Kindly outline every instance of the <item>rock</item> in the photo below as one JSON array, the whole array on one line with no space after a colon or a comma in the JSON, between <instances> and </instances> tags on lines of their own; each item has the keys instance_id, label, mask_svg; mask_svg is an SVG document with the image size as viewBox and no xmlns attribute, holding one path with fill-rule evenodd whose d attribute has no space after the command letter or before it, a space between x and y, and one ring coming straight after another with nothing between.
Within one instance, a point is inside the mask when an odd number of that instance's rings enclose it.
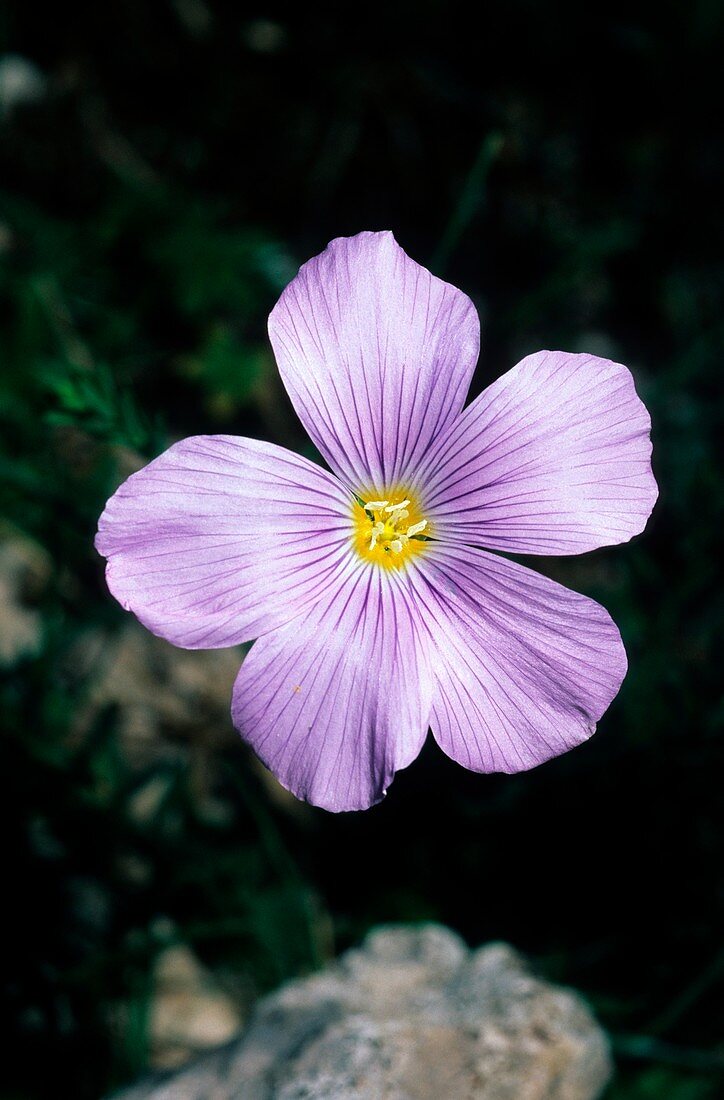
<instances>
[{"instance_id":1,"label":"rock","mask_svg":"<svg viewBox=\"0 0 724 1100\"><path fill-rule=\"evenodd\" d=\"M142 1082L119 1095L121 1100L442 1100L595 1100L610 1078L611 1066L607 1040L580 996L533 977L516 951L504 944L492 944L471 952L455 934L437 925L382 927L370 934L361 948L349 952L324 972L288 984L259 1002L243 1037L170 1077Z\"/></svg>"},{"instance_id":2,"label":"rock","mask_svg":"<svg viewBox=\"0 0 724 1100\"><path fill-rule=\"evenodd\" d=\"M218 750L239 745L231 720L230 709L233 685L243 658L242 646L224 650L190 651L177 648L150 633L130 616L118 632L95 627L80 636L66 654L63 671L69 683L76 685L79 702L74 714L70 744L84 744L104 711L114 709L118 743L124 762L144 780L129 808L132 818L141 825L152 819L170 782L168 766L184 766L198 810L205 820L223 824L229 817L229 808L215 800L213 792ZM299 819L308 815L308 808L282 787L255 757L250 761L275 804ZM0 555L0 592L2 587L2 559Z\"/></svg>"},{"instance_id":3,"label":"rock","mask_svg":"<svg viewBox=\"0 0 724 1100\"><path fill-rule=\"evenodd\" d=\"M39 611L31 603L45 588L51 573L51 563L49 555L36 543L27 537L10 529L3 528L0 532L0 667L9 667L21 659L35 656L42 647L42 618Z\"/></svg>"},{"instance_id":4,"label":"rock","mask_svg":"<svg viewBox=\"0 0 724 1100\"><path fill-rule=\"evenodd\" d=\"M239 649L198 652L178 649L151 634L130 618L121 630L113 634L99 629L88 632L75 647L68 660L71 671L80 672L88 682L85 700L78 710L74 725L74 736L82 742L102 709L113 706L118 711L118 735L128 762L140 770L168 757L172 742L197 741L203 734L212 749L233 741L230 717L230 701L233 684L241 662ZM174 736L166 744L165 730Z\"/></svg>"},{"instance_id":5,"label":"rock","mask_svg":"<svg viewBox=\"0 0 724 1100\"><path fill-rule=\"evenodd\" d=\"M20 55L7 53L0 58L0 117L7 117L18 107L37 102L42 99L46 89L46 78L39 68L30 60Z\"/></svg>"},{"instance_id":6,"label":"rock","mask_svg":"<svg viewBox=\"0 0 724 1100\"><path fill-rule=\"evenodd\" d=\"M157 1068L175 1068L187 1061L191 1055L226 1042L239 1031L241 1024L240 1012L230 997L225 994L189 948L184 945L174 945L162 952L156 962L154 973L154 991L151 999L150 1020L151 1062Z\"/></svg>"}]
</instances>

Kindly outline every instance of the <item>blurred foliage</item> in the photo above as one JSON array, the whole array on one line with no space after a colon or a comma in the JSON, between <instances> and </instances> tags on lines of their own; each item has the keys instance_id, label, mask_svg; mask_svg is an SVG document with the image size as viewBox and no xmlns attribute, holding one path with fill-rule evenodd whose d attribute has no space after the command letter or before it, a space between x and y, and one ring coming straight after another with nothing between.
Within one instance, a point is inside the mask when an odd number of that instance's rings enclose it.
<instances>
[{"instance_id":1,"label":"blurred foliage","mask_svg":"<svg viewBox=\"0 0 724 1100\"><path fill-rule=\"evenodd\" d=\"M463 6L438 3L365 8L343 23L320 7L253 15L220 1L112 2L52 10L10 5L0 18L0 313L3 335L0 381L0 502L4 537L24 540L50 567L28 571L18 597L40 624L36 655L20 655L0 672L7 930L2 940L8 1010L4 1096L41 1097L57 1079L78 1099L97 1096L147 1065L153 961L168 942L188 942L217 974L243 976L242 999L313 967L378 921L439 918L476 943L502 936L533 956L542 973L585 990L613 1037L620 1067L610 1100L707 1100L721 1094L724 890L721 803L723 701L719 660L722 505L720 361L724 338L724 252L721 64L724 15L715 1L595 7L522 1L485 7L483 34L471 32ZM535 567L605 603L620 626L631 658L625 686L592 742L534 772L514 777L475 777L452 765L430 744L374 811L337 818L282 800L238 743L227 720L213 734L161 727L156 757L129 760L120 704L96 705L90 727L78 730L97 675L87 649L109 652L128 619L108 596L92 541L97 517L118 480L180 435L224 431L266 438L312 453L277 380L265 333L266 315L298 264L338 234L391 226L407 250L474 296L485 337L476 391L527 352L547 345L596 352L627 361L652 412L660 503L646 533L632 545Z\"/></svg>"}]
</instances>

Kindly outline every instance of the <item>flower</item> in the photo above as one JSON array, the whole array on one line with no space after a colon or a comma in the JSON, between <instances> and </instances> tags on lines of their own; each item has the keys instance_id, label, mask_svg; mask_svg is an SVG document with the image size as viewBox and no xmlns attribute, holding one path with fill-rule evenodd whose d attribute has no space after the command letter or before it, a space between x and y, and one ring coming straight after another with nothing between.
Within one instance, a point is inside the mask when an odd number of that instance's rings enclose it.
<instances>
[{"instance_id":1,"label":"flower","mask_svg":"<svg viewBox=\"0 0 724 1100\"><path fill-rule=\"evenodd\" d=\"M153 632L187 649L223 647L256 639L236 679L231 710L236 728L286 788L313 804L335 811L367 808L382 798L396 771L415 760L430 728L442 750L465 767L480 772L527 770L587 739L622 683L628 665L618 629L602 606L490 550L538 555L571 554L626 541L643 529L658 493L651 469L650 419L626 367L596 356L544 351L528 356L463 408L479 349L479 321L469 298L412 261L387 232L336 239L292 279L270 316L269 331L282 379L300 418L332 472L271 443L229 436L198 436L178 442L119 487L100 519L96 546L106 558L109 590Z\"/></svg>"}]
</instances>

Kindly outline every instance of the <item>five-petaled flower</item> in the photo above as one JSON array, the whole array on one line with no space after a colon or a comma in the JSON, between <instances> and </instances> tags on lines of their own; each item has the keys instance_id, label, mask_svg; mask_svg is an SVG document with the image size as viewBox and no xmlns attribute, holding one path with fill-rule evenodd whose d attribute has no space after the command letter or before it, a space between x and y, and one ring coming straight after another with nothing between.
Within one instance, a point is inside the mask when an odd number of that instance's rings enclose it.
<instances>
[{"instance_id":1,"label":"five-petaled flower","mask_svg":"<svg viewBox=\"0 0 724 1100\"><path fill-rule=\"evenodd\" d=\"M270 315L269 333L284 384L300 418L331 471L271 443L229 436L198 436L177 443L120 486L101 516L96 546L106 558L110 591L152 631L183 648L217 648L255 640L233 687L232 715L239 732L286 788L307 801L334 811L366 808L382 798L396 771L415 760L430 727L443 752L472 770L514 772L532 767L588 739L625 677L626 656L618 630L602 606L490 550L537 555L571 554L625 541L643 529L658 493L651 469L650 419L625 366L591 355L545 352L530 355L463 408L479 349L479 321L471 300L408 258L389 233L365 233L336 240L301 268Z\"/></svg>"}]
</instances>

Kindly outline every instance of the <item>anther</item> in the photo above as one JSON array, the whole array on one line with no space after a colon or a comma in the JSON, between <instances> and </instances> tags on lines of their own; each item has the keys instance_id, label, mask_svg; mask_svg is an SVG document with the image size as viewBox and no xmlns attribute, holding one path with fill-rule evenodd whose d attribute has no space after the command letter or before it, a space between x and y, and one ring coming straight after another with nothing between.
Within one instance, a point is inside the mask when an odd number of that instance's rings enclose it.
<instances>
[{"instance_id":1,"label":"anther","mask_svg":"<svg viewBox=\"0 0 724 1100\"><path fill-rule=\"evenodd\" d=\"M384 524L378 520L372 528L370 546L371 550L376 546L378 538L384 533Z\"/></svg>"},{"instance_id":2,"label":"anther","mask_svg":"<svg viewBox=\"0 0 724 1100\"><path fill-rule=\"evenodd\" d=\"M396 503L390 503L389 499L374 500L363 503L362 498L356 498L364 510L368 521L363 528L367 551L373 554L373 560L379 560L382 554L403 559L408 552L419 549L419 544L415 546L410 545L410 539L418 535L428 527L428 521L422 520L409 526L411 500L406 498Z\"/></svg>"}]
</instances>

